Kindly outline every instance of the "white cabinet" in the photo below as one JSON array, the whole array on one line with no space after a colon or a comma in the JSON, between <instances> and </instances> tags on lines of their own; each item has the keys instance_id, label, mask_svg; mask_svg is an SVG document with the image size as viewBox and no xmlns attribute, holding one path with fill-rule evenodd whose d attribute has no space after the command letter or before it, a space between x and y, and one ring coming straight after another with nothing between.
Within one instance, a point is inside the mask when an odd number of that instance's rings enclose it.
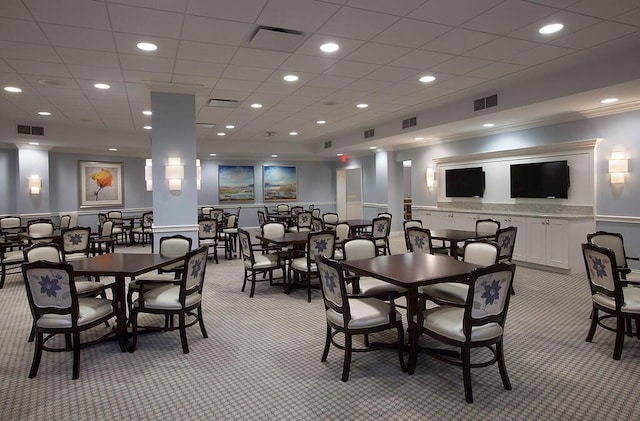
<instances>
[{"instance_id":1,"label":"white cabinet","mask_svg":"<svg viewBox=\"0 0 640 421\"><path fill-rule=\"evenodd\" d=\"M569 225L568 220L564 219L544 218L527 218L526 225L527 234L526 239L527 256L525 261L541 265L552 266L565 269L569 269L569 254L568 235Z\"/></svg>"}]
</instances>

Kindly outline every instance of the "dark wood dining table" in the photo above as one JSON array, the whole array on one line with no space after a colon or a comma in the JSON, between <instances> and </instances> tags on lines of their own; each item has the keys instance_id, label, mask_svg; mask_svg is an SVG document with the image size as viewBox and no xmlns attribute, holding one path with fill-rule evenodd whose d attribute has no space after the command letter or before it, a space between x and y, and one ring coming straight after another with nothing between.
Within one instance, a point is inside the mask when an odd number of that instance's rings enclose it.
<instances>
[{"instance_id":1,"label":"dark wood dining table","mask_svg":"<svg viewBox=\"0 0 640 421\"><path fill-rule=\"evenodd\" d=\"M126 300L126 277L134 277L147 272L152 271L166 265L178 262L185 257L169 257L158 254L116 253L107 253L71 262L75 275L90 276L113 276L115 280L114 299L116 306L117 328L120 333L120 348L124 353L130 349L129 336L127 329Z\"/></svg>"},{"instance_id":2,"label":"dark wood dining table","mask_svg":"<svg viewBox=\"0 0 640 421\"><path fill-rule=\"evenodd\" d=\"M450 256L457 258L457 244L468 240L477 239L482 239L496 237L492 234L478 233L476 231L452 229L434 229L430 231L432 240L442 240L449 243Z\"/></svg>"},{"instance_id":3,"label":"dark wood dining table","mask_svg":"<svg viewBox=\"0 0 640 421\"><path fill-rule=\"evenodd\" d=\"M345 220L341 220L337 223L345 223L349 225L350 229L350 235L354 235L361 234L366 228L370 228L372 225L372 220L360 219L349 219Z\"/></svg>"},{"instance_id":4,"label":"dark wood dining table","mask_svg":"<svg viewBox=\"0 0 640 421\"><path fill-rule=\"evenodd\" d=\"M416 368L419 340L419 331L417 323L417 315L420 310L419 305L418 290L420 286L455 280L460 280L465 278L475 269L480 266L458 260L445 255L434 255L420 252L379 256L372 258L353 260L346 260L342 262L343 267L351 272L376 278L404 288L408 289L407 305L408 341L409 355L408 370L409 374L413 374Z\"/></svg>"},{"instance_id":5,"label":"dark wood dining table","mask_svg":"<svg viewBox=\"0 0 640 421\"><path fill-rule=\"evenodd\" d=\"M27 240L30 244L34 241L46 242L47 241L59 243L61 242L61 232L58 228L50 234L31 234L27 232L22 232L18 233L18 237L22 239Z\"/></svg>"}]
</instances>

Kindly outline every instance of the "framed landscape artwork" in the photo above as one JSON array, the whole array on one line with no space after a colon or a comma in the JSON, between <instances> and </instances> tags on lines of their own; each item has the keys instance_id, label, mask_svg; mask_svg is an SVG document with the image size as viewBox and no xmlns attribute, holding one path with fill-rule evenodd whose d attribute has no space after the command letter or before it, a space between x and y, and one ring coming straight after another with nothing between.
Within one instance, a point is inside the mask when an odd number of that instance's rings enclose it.
<instances>
[{"instance_id":1,"label":"framed landscape artwork","mask_svg":"<svg viewBox=\"0 0 640 421\"><path fill-rule=\"evenodd\" d=\"M264 196L264 200L268 201L297 200L297 171L295 166L264 165L263 168Z\"/></svg>"},{"instance_id":2,"label":"framed landscape artwork","mask_svg":"<svg viewBox=\"0 0 640 421\"><path fill-rule=\"evenodd\" d=\"M255 200L255 191L254 166L231 166L219 165L219 202L250 201Z\"/></svg>"},{"instance_id":3,"label":"framed landscape artwork","mask_svg":"<svg viewBox=\"0 0 640 421\"><path fill-rule=\"evenodd\" d=\"M79 161L79 200L81 208L92 207L116 207L124 205L123 163L119 162L83 161Z\"/></svg>"}]
</instances>

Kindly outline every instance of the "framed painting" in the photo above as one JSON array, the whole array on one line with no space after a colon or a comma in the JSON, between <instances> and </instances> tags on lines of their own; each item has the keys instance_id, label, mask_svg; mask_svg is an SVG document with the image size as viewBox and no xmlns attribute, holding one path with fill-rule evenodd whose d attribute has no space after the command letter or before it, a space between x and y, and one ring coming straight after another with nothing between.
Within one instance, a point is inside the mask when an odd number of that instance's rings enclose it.
<instances>
[{"instance_id":1,"label":"framed painting","mask_svg":"<svg viewBox=\"0 0 640 421\"><path fill-rule=\"evenodd\" d=\"M266 201L297 200L297 170L295 166L263 165L264 199Z\"/></svg>"},{"instance_id":2,"label":"framed painting","mask_svg":"<svg viewBox=\"0 0 640 421\"><path fill-rule=\"evenodd\" d=\"M81 208L92 207L116 207L124 205L123 163L119 162L85 161L79 161L79 200Z\"/></svg>"},{"instance_id":3,"label":"framed painting","mask_svg":"<svg viewBox=\"0 0 640 421\"><path fill-rule=\"evenodd\" d=\"M218 187L219 185L219 202L251 201L255 199L255 191L254 166L232 166L220 165L218 171L219 179Z\"/></svg>"}]
</instances>

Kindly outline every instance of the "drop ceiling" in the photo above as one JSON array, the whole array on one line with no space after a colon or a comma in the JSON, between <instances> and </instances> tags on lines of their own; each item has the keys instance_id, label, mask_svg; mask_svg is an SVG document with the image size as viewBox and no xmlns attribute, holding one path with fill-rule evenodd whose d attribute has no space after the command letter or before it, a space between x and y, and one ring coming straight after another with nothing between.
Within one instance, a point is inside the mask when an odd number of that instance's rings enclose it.
<instances>
[{"instance_id":1,"label":"drop ceiling","mask_svg":"<svg viewBox=\"0 0 640 421\"><path fill-rule=\"evenodd\" d=\"M510 128L547 119L581 115L601 107L598 99L616 86L622 106L635 106L640 100L637 68L627 65L590 80L585 72L598 60L634 60L640 44L640 3L636 0L603 1L599 0L232 0L3 0L0 9L0 86L18 86L24 91L16 95L0 90L0 142L6 147L31 140L14 134L16 123L46 127L41 144L54 151L104 153L107 147L118 147L118 153L134 156L150 155L150 117L141 113L150 108L149 86L170 86L195 91L197 120L197 131L199 155L241 157L268 151L291 157L336 156L336 145L353 154L376 142L388 149L414 143L416 138L453 139L474 134L483 120L504 118ZM286 29L302 35L281 49L271 43L280 37L271 35L268 43L252 44L252 37L260 26ZM556 87L546 85L546 94L501 101L512 93L545 80L559 81ZM499 93L499 107L472 115L473 99ZM452 103L465 108L454 125L451 117L425 118ZM364 141L361 131L397 121L398 130L375 130L384 137ZM561 21L565 28L557 34L542 36L537 31L542 25ZM576 68L581 71L580 92L573 92L567 82ZM419 125L401 134L400 120L417 115ZM238 101L236 107L209 107L212 98ZM331 41L341 46L334 54L320 52L319 45ZM156 52L143 52L135 47L141 40L158 45ZM437 77L431 84L420 84L418 77L428 74ZM92 87L97 82L107 82L112 88L103 92ZM334 149L322 151L325 140L333 140ZM286 74L297 74L297 82L284 82ZM51 111L51 117L37 116L39 111ZM262 103L261 109L250 108L251 103ZM356 108L357 103L368 103L367 109ZM86 141L94 133L99 142Z\"/></svg>"}]
</instances>

